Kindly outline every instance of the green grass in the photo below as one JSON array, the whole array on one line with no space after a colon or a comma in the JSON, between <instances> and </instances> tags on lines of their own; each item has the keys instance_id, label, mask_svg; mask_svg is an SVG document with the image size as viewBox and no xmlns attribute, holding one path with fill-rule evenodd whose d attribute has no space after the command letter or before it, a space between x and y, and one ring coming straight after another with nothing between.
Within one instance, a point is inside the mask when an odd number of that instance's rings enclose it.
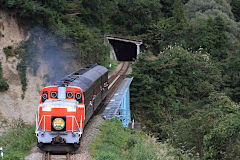
<instances>
[{"instance_id":1,"label":"green grass","mask_svg":"<svg viewBox=\"0 0 240 160\"><path fill-rule=\"evenodd\" d=\"M104 122L100 128L100 133L96 137L89 145L91 155L93 159L100 160L155 160L162 159L160 160L169 159L181 159L185 160L190 159L185 155L182 154L177 150L173 148L166 144L162 144L154 141L155 139L147 135L143 132L139 132L134 130L130 130L123 127L123 126L119 120L114 119L109 121Z\"/></svg>"},{"instance_id":2,"label":"green grass","mask_svg":"<svg viewBox=\"0 0 240 160\"><path fill-rule=\"evenodd\" d=\"M108 63L106 67L109 71L109 72L114 70L120 63L119 61L115 60L113 60L109 58L109 65Z\"/></svg>"},{"instance_id":3,"label":"green grass","mask_svg":"<svg viewBox=\"0 0 240 160\"><path fill-rule=\"evenodd\" d=\"M3 160L23 160L25 156L29 154L33 146L36 145L35 128L35 126L29 125L24 122L20 119L17 119L12 122L11 126L8 130L8 131L3 134L0 138L0 147L3 147L4 155L4 156Z\"/></svg>"}]
</instances>

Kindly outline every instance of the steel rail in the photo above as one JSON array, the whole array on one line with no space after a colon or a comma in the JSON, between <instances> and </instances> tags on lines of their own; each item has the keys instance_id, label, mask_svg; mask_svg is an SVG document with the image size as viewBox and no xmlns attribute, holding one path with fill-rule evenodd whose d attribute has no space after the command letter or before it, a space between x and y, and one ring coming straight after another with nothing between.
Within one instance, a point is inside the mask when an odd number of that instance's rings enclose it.
<instances>
[{"instance_id":1,"label":"steel rail","mask_svg":"<svg viewBox=\"0 0 240 160\"><path fill-rule=\"evenodd\" d=\"M108 80L108 84L110 84L115 80L113 79L117 79L116 78L123 69L123 68L126 63L127 62L123 62L121 67L120 70L118 70L116 74L112 75Z\"/></svg>"},{"instance_id":2,"label":"steel rail","mask_svg":"<svg viewBox=\"0 0 240 160\"><path fill-rule=\"evenodd\" d=\"M109 82L112 82L110 83L109 83L108 94L104 102L103 103L103 104L99 109L96 114L98 114L98 115L102 113L109 102L114 94L116 90L122 81L126 76L126 74L129 68L130 64L129 62L124 62L121 68L115 75L111 76ZM114 79L112 78L113 76L114 78Z\"/></svg>"}]
</instances>

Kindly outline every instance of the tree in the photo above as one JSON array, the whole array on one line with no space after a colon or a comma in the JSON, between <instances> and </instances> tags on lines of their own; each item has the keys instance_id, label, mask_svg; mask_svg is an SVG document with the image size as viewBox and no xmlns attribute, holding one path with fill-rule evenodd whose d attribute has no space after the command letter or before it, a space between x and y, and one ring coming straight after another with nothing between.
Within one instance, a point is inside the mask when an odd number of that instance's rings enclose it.
<instances>
[{"instance_id":1,"label":"tree","mask_svg":"<svg viewBox=\"0 0 240 160\"><path fill-rule=\"evenodd\" d=\"M224 68L223 72L224 78L224 85L226 94L232 98L235 102L240 102L240 76L239 72L240 68L240 57L230 57L227 61Z\"/></svg>"},{"instance_id":2,"label":"tree","mask_svg":"<svg viewBox=\"0 0 240 160\"><path fill-rule=\"evenodd\" d=\"M236 21L240 21L240 0L233 0L231 1L232 11L236 19Z\"/></svg>"},{"instance_id":3,"label":"tree","mask_svg":"<svg viewBox=\"0 0 240 160\"><path fill-rule=\"evenodd\" d=\"M175 47L169 46L169 48L165 50L157 57L149 59L145 56L140 57L135 65L133 65L133 75L134 79L131 87L132 99L131 97L133 113L134 111L152 132L161 139L166 137L166 132L163 131L164 123L172 122L175 119L179 117L189 117L189 113L194 109L190 104L191 102L203 99L209 96L210 93L219 89L221 83L220 72L208 58L199 53L191 53L180 47Z\"/></svg>"},{"instance_id":4,"label":"tree","mask_svg":"<svg viewBox=\"0 0 240 160\"><path fill-rule=\"evenodd\" d=\"M206 159L221 159L223 160L228 159L235 160L240 159L239 150L240 152L240 115L238 110L238 113L230 114L227 115L222 119L214 123L214 129L204 137L204 145L205 155Z\"/></svg>"},{"instance_id":5,"label":"tree","mask_svg":"<svg viewBox=\"0 0 240 160\"><path fill-rule=\"evenodd\" d=\"M210 17L207 20L203 19L197 19L196 21L192 21L187 31L186 38L187 43L188 47L195 51L200 49L201 47L203 53L206 52L210 54L213 59L218 60L222 60L228 58L227 49L229 46L229 41L227 36L225 33L225 24L222 18L218 16L218 17L214 18L214 19Z\"/></svg>"},{"instance_id":6,"label":"tree","mask_svg":"<svg viewBox=\"0 0 240 160\"><path fill-rule=\"evenodd\" d=\"M219 110L219 109L212 108L209 106L207 106L200 110L195 110L191 113L191 117L189 118L179 118L181 119L175 121L171 126L171 124L166 126L167 129L170 136L168 137L171 139L171 143L175 146L186 152L191 153L192 153L196 156L203 157L204 155L204 142L203 140L206 133L210 133L210 132L213 128L213 123L216 119L216 117L218 117L222 116L222 114Z\"/></svg>"},{"instance_id":7,"label":"tree","mask_svg":"<svg viewBox=\"0 0 240 160\"><path fill-rule=\"evenodd\" d=\"M119 11L117 6L118 2L116 1L107 0L103 1L97 0L83 0L82 5L85 10L86 13L81 15L80 16L83 22L86 24L100 28L104 30L108 30L112 28L108 26L112 25L111 24L111 21L113 17L118 15Z\"/></svg>"},{"instance_id":8,"label":"tree","mask_svg":"<svg viewBox=\"0 0 240 160\"><path fill-rule=\"evenodd\" d=\"M205 156L209 158L209 156L214 159L225 159L223 158L216 157L216 155L211 155L215 152L220 152L220 147L223 151L225 147L229 147L230 143L232 144L231 153L236 152L237 154L237 149L240 147L238 142L234 143L232 140L238 138L239 134L239 127L235 128L239 125L239 117L236 121L237 112L239 112L239 106L232 102L231 99L224 94L220 93L213 92L207 99L193 103L195 109L191 112L187 118L181 118L177 120L172 124L166 125L166 130L168 130L172 144L178 147L187 152L190 152L200 156L201 158ZM229 117L227 121L232 123L221 128L219 122L225 121L226 117ZM214 136L219 136L219 139L214 139L212 136L214 131L215 135L215 130L218 130L219 134L223 134ZM231 135L235 135L235 137L227 140ZM208 156L205 155L207 152ZM224 143L227 142L227 145ZM210 142L207 141L210 140Z\"/></svg>"},{"instance_id":9,"label":"tree","mask_svg":"<svg viewBox=\"0 0 240 160\"><path fill-rule=\"evenodd\" d=\"M173 16L167 19L161 19L156 23L152 24L151 26L146 34L141 37L143 37L146 44L145 45L149 47L150 45L150 50L156 55L166 47L166 46L171 45L177 44L182 46L186 46L186 42L185 38L186 34L185 30L187 29L188 25L188 24L184 11L184 6L181 0L175 0L173 4L173 8L172 12Z\"/></svg>"},{"instance_id":10,"label":"tree","mask_svg":"<svg viewBox=\"0 0 240 160\"><path fill-rule=\"evenodd\" d=\"M222 18L224 22L226 27L225 30L227 32L227 36L232 40L235 40L240 38L240 29L239 24L235 22L233 14L232 14L230 5L225 1L227 0L189 0L187 4L186 2L185 9L187 18L192 21L192 20L200 18L204 18L207 19L210 17L212 17L213 18L218 16Z\"/></svg>"},{"instance_id":11,"label":"tree","mask_svg":"<svg viewBox=\"0 0 240 160\"><path fill-rule=\"evenodd\" d=\"M151 24L157 22L157 21L161 16L161 12L162 6L158 0L130 0L132 1L126 0L119 0L118 6L119 10L119 12L113 17L112 21L114 22L113 27L120 31L122 33L133 35L137 35L145 33L148 29Z\"/></svg>"},{"instance_id":12,"label":"tree","mask_svg":"<svg viewBox=\"0 0 240 160\"><path fill-rule=\"evenodd\" d=\"M160 0L160 4L161 2L162 6L165 6L162 8L162 12L165 18L169 18L173 16L173 12L172 12L174 7L175 6L173 6L176 1L174 0ZM186 3L190 0L181 0L184 5Z\"/></svg>"},{"instance_id":13,"label":"tree","mask_svg":"<svg viewBox=\"0 0 240 160\"><path fill-rule=\"evenodd\" d=\"M64 10L67 5L68 2L65 0L49 0L51 1L47 0L38 0L41 4L47 8L52 8L52 9L57 11L60 12Z\"/></svg>"},{"instance_id":14,"label":"tree","mask_svg":"<svg viewBox=\"0 0 240 160\"><path fill-rule=\"evenodd\" d=\"M77 55L75 52L74 58L76 59L83 64L87 64L96 63L104 65L107 65L108 61L106 60L109 52L109 47L106 45L101 37L102 36L100 32L97 28L91 29L91 30L87 27L79 22L78 19L71 19L69 22L68 26L69 30L68 31L68 35L74 40L74 44L77 49Z\"/></svg>"},{"instance_id":15,"label":"tree","mask_svg":"<svg viewBox=\"0 0 240 160\"><path fill-rule=\"evenodd\" d=\"M184 6L181 0L175 0L173 4L173 16L177 24L178 23L186 23L186 19L184 11Z\"/></svg>"}]
</instances>

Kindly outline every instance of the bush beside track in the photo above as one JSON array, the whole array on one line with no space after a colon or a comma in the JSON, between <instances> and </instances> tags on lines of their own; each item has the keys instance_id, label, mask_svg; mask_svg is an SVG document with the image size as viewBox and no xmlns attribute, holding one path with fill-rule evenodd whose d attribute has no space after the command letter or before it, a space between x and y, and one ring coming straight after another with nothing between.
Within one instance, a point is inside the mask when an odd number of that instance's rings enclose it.
<instances>
[{"instance_id":1,"label":"bush beside track","mask_svg":"<svg viewBox=\"0 0 240 160\"><path fill-rule=\"evenodd\" d=\"M171 147L166 144L163 144L155 142L155 139L148 136L145 133L127 129L123 127L122 123L118 119L115 119L104 122L102 126L99 127L100 133L96 137L89 145L91 155L94 159L99 160L127 160L125 159L134 160L146 160L169 159L182 159L184 160L191 159L187 156L182 154L177 150Z\"/></svg>"},{"instance_id":2,"label":"bush beside track","mask_svg":"<svg viewBox=\"0 0 240 160\"><path fill-rule=\"evenodd\" d=\"M26 124L23 120L19 119L18 120L14 120L11 125L7 132L4 133L0 138L0 147L3 147L4 154L4 158L2 159L13 160L19 160L24 159L25 156L30 153L30 152L34 145L36 145L35 128L35 126L30 125Z\"/></svg>"}]
</instances>

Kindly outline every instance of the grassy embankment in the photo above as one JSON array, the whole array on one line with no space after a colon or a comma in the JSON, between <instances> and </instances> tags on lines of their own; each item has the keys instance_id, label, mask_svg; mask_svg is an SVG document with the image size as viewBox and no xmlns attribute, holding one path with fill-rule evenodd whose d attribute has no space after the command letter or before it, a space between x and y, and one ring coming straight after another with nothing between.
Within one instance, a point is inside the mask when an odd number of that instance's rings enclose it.
<instances>
[{"instance_id":1,"label":"grassy embankment","mask_svg":"<svg viewBox=\"0 0 240 160\"><path fill-rule=\"evenodd\" d=\"M0 138L0 147L3 147L4 155L4 160L23 160L25 156L29 154L33 146L36 145L35 128L35 126L29 125L24 122L20 119L16 120L14 120L10 126L10 127Z\"/></svg>"},{"instance_id":2,"label":"grassy embankment","mask_svg":"<svg viewBox=\"0 0 240 160\"><path fill-rule=\"evenodd\" d=\"M169 159L181 159L185 160L190 159L185 155L182 154L177 150L173 148L166 144L162 144L155 141L155 139L151 137L146 135L145 133L127 129L123 127L123 126L119 120L114 119L109 121L104 122L100 128L100 132L97 136L93 141L90 145L89 143L90 153L93 158L97 160L127 160L125 159L132 160L153 160L162 159L160 160Z\"/></svg>"}]
</instances>

